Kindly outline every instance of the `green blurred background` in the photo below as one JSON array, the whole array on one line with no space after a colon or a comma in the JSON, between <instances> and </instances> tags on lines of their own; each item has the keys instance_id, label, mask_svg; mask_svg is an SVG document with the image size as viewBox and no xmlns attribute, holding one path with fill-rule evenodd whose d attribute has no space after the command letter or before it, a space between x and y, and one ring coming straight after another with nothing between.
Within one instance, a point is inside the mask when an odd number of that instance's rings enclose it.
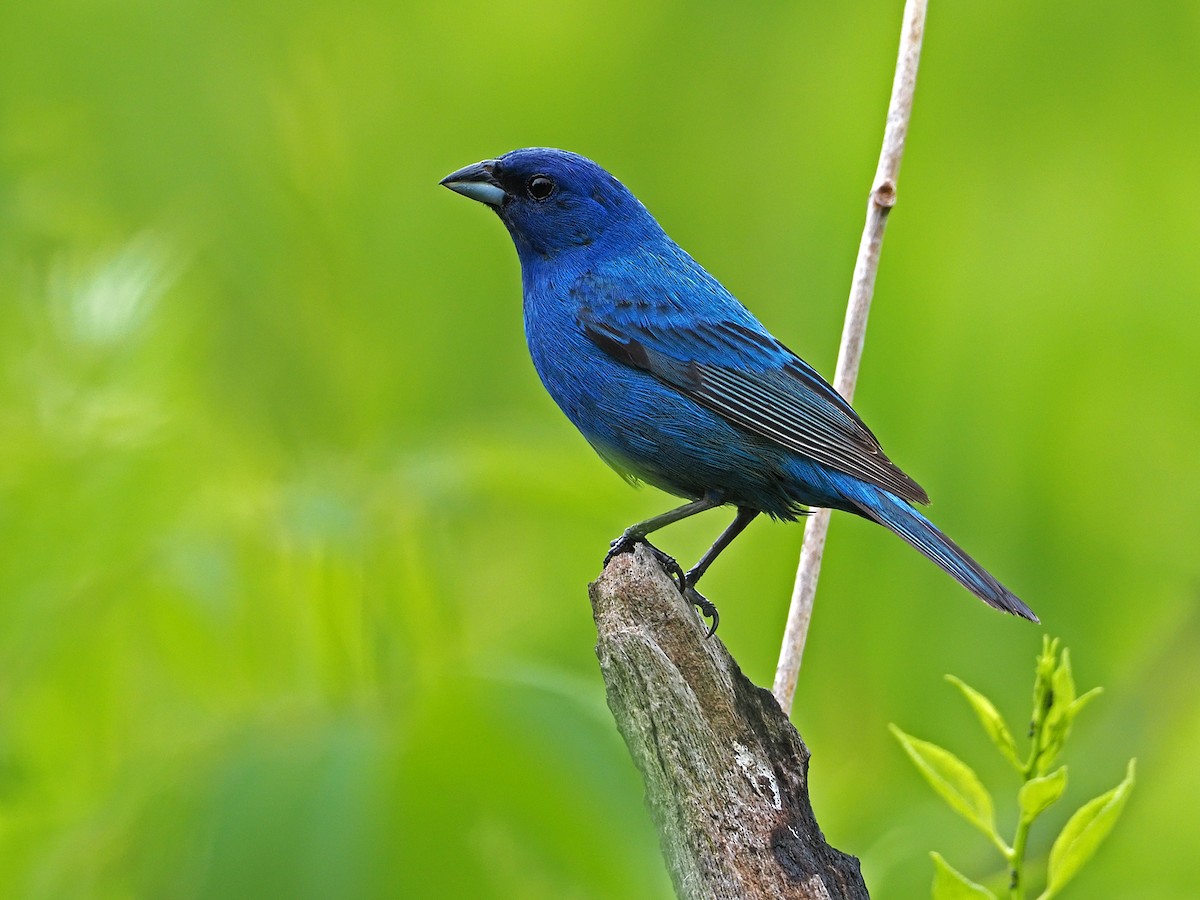
<instances>
[{"instance_id":1,"label":"green blurred background","mask_svg":"<svg viewBox=\"0 0 1200 900\"><path fill-rule=\"evenodd\" d=\"M672 500L615 479L543 394L524 350L516 255L495 217L436 185L453 168L524 145L558 145L591 155L629 184L668 230L789 344L830 375L893 69L901 3L462 3L11 0L0 6L0 894L16 897L670 897L638 780L605 708L585 588L613 535ZM1076 728L1067 798L1032 839L1041 853L1071 808L1118 782L1128 757L1139 756L1139 786L1117 829L1072 896L1193 898L1200 879L1200 630L1198 549L1200 130L1200 6L1182 2L934 2L898 205L888 232L857 405L890 452L936 498L932 516L1023 596L1072 650L1079 687L1106 686ZM994 613L881 528L836 517L794 717L812 749L814 806L831 843L859 856L879 898L927 896L932 847L974 875L991 870L993 850L928 791L885 729L890 720L971 758L1006 802L1016 787L941 674L957 673L1022 723L1042 629ZM758 522L706 579L724 614L721 635L754 680L770 684L802 528ZM714 515L676 527L660 543L688 562L727 521Z\"/></svg>"}]
</instances>

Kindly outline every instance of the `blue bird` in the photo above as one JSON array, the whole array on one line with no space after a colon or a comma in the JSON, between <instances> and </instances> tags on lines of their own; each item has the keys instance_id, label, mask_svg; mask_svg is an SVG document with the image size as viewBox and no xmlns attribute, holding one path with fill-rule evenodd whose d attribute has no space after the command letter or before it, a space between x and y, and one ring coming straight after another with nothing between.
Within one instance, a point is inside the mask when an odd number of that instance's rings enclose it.
<instances>
[{"instance_id":1,"label":"blue bird","mask_svg":"<svg viewBox=\"0 0 1200 900\"><path fill-rule=\"evenodd\" d=\"M659 528L724 504L736 507L735 520L686 574L668 555L654 551L678 579L681 591L717 625L716 607L696 591L696 584L717 557L760 513L790 522L820 506L853 513L890 528L990 606L1037 622L1034 612L910 505L929 502L926 492L891 461L850 405L810 366L779 341L712 276L673 241L644 206L614 177L586 157L556 149L527 148L462 168L443 179L440 184L492 208L510 232L521 264L526 336L534 365L549 394L602 458L629 482L644 481L689 502L628 528L612 545L608 558L630 549Z\"/></svg>"}]
</instances>

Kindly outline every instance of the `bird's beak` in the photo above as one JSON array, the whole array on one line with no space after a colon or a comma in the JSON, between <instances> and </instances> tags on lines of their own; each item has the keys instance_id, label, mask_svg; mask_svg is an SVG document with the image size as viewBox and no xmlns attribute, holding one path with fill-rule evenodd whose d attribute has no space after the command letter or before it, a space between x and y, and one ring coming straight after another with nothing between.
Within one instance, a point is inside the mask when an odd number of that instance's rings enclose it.
<instances>
[{"instance_id":1,"label":"bird's beak","mask_svg":"<svg viewBox=\"0 0 1200 900\"><path fill-rule=\"evenodd\" d=\"M486 160L460 169L443 178L439 183L456 192L470 198L494 207L500 207L506 195L493 173L496 160Z\"/></svg>"}]
</instances>

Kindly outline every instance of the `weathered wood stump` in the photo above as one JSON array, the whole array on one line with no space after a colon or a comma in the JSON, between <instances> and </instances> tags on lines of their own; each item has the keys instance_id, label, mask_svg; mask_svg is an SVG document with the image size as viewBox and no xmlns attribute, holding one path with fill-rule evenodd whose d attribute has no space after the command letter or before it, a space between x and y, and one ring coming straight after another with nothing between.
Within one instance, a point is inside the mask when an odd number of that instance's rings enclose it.
<instances>
[{"instance_id":1,"label":"weathered wood stump","mask_svg":"<svg viewBox=\"0 0 1200 900\"><path fill-rule=\"evenodd\" d=\"M800 736L770 692L748 681L719 638L706 639L701 621L645 546L614 558L589 590L598 632L597 654L607 689L608 704L646 786L647 800L677 895L681 898L814 898L868 898L857 859L827 845L811 809L807 781L809 753Z\"/></svg>"}]
</instances>

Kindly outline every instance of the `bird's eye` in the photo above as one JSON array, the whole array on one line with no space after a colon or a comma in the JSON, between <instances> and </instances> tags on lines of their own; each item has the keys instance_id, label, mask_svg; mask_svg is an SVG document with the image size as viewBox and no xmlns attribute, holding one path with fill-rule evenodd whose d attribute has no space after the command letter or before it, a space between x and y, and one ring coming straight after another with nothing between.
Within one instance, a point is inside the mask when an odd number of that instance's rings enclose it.
<instances>
[{"instance_id":1,"label":"bird's eye","mask_svg":"<svg viewBox=\"0 0 1200 900\"><path fill-rule=\"evenodd\" d=\"M539 174L531 177L527 184L527 193L535 201L544 201L552 195L556 186L554 181L548 176Z\"/></svg>"}]
</instances>

